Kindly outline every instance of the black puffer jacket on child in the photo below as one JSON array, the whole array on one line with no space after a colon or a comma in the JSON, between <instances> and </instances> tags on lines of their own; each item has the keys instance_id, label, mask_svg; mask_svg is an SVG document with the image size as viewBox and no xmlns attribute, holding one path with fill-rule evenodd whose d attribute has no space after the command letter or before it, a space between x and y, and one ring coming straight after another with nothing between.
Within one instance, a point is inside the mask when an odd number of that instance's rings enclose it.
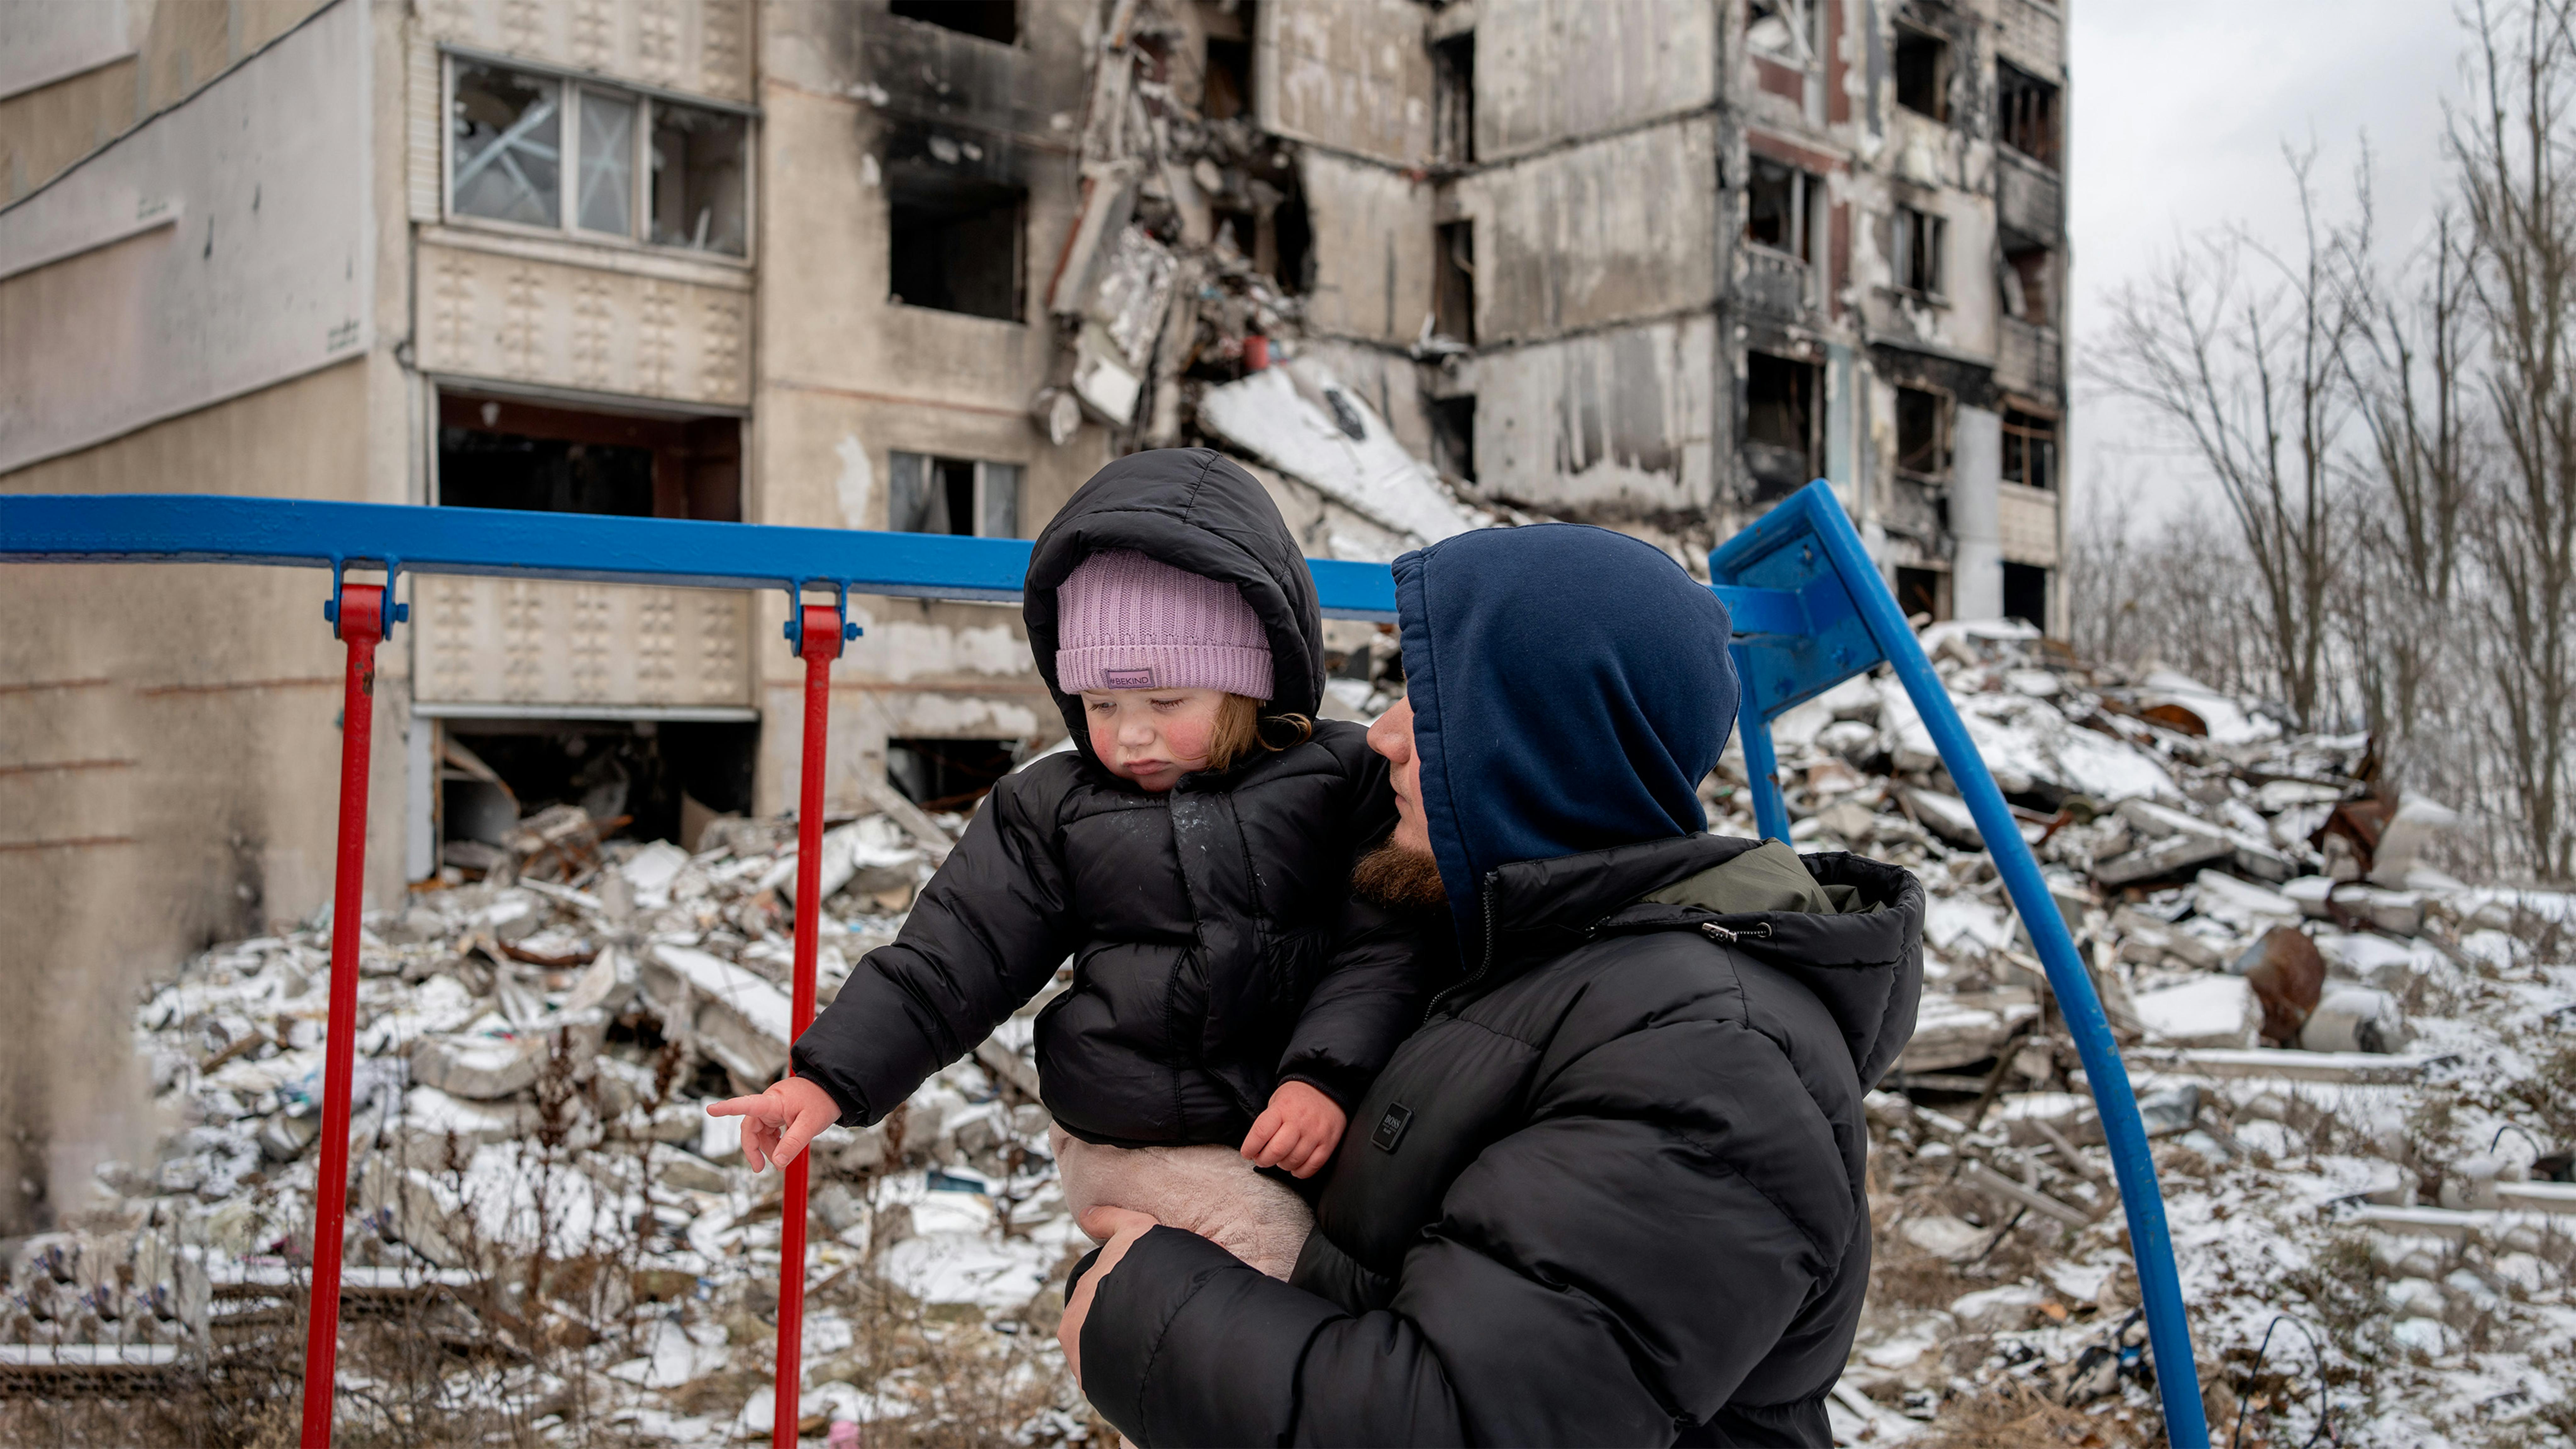
<instances>
[{"instance_id":1,"label":"black puffer jacket on child","mask_svg":"<svg viewBox=\"0 0 2576 1449\"><path fill-rule=\"evenodd\" d=\"M1280 1080L1307 1080L1349 1109L1421 1014L1416 934L1410 925L1348 898L1352 860L1395 822L1385 767L1356 724L1319 720L1309 741L1280 751L1256 750L1227 772L1192 775L1161 796L1112 775L1091 752L1080 698L1056 689L1056 587L1090 553L1128 549L1239 588L1268 634L1276 682L1266 714L1314 714L1324 681L1321 623L1311 577L1273 502L1246 472L1209 450L1165 450L1129 456L1102 470L1067 503L1037 541L1024 588L1030 646L1078 746L1003 779L920 898L897 941L868 954L793 1050L795 1070L827 1087L851 1124L874 1123L934 1072L967 1053L1073 958L1073 985L1041 1012L1035 1038L1044 1099L1060 1125L1086 1139L1123 1147L1240 1141Z\"/></svg>"}]
</instances>

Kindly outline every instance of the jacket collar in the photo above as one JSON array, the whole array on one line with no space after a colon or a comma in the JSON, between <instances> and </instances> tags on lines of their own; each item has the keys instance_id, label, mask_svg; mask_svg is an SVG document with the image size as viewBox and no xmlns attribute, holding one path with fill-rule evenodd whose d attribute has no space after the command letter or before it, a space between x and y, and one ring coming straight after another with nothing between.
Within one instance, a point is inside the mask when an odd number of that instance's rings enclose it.
<instances>
[{"instance_id":1,"label":"jacket collar","mask_svg":"<svg viewBox=\"0 0 2576 1449\"><path fill-rule=\"evenodd\" d=\"M1467 978L1443 997L1484 993L1603 935L1712 928L1711 938L1788 972L1816 995L1835 1019L1862 1083L1876 1083L1911 1035L1921 988L1921 936L1927 899L1919 881L1899 867L1843 853L1802 857L1820 883L1854 885L1875 910L1835 915L1781 912L1722 915L1697 907L1644 902L1641 897L1756 848L1758 841L1698 834L1509 865L1490 871L1481 889L1485 931Z\"/></svg>"}]
</instances>

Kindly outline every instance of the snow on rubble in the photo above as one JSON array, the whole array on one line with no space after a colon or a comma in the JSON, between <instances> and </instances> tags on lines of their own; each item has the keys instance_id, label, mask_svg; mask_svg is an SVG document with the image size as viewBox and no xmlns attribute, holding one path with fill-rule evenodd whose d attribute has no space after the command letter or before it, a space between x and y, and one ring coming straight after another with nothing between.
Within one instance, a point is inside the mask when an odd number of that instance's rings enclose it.
<instances>
[{"instance_id":1,"label":"snow on rubble","mask_svg":"<svg viewBox=\"0 0 2576 1449\"><path fill-rule=\"evenodd\" d=\"M1936 624L1922 641L2010 800L2115 1025L2154 1145L2213 1424L2250 1442L2433 1443L2565 1443L2576 1420L2576 1310L2566 1291L2576 1247L2576 904L2563 894L2464 883L2435 869L2450 813L2379 782L2366 738L2295 734L2258 708L2166 673L2087 668L2019 625ZM766 1082L784 1063L795 841L787 821L717 821L698 848L589 839L561 818L520 832L521 850L369 921L364 950L348 1259L350 1318L438 1348L429 1371L351 1351L350 1374L439 1386L434 1398L553 1441L717 1442L766 1434L780 1179L743 1168L736 1124L704 1117L705 1101ZM1801 850L1857 850L1907 866L1927 885L1926 988L1911 1046L1869 1098L1877 1253L1867 1312L1831 1411L1843 1443L2009 1443L2013 1424L2107 1445L2154 1439L2153 1382L2121 1212L2085 1081L2024 930L1909 698L1883 674L1849 681L1775 723L1782 784ZM13 1249L0 1317L0 1377L147 1379L288 1334L310 1216L328 929L212 947L138 1007L134 1028L168 1127L155 1161L102 1169L97 1201ZM873 1442L1087 1440L1099 1433L1051 1342L1064 1270L1083 1247L1054 1183L1028 1046L1035 1003L878 1129L817 1143L803 1413L810 1433L863 1423ZM890 806L825 834L822 991L895 932L959 823ZM1718 832L1753 832L1739 752L1703 788ZM1384 710L1401 684L1346 680L1352 712Z\"/></svg>"},{"instance_id":2,"label":"snow on rubble","mask_svg":"<svg viewBox=\"0 0 2576 1449\"><path fill-rule=\"evenodd\" d=\"M2174 674L2087 668L2018 624L1943 623L1920 637L2035 852L2113 1023L2151 1136L2214 1432L2252 1443L2565 1443L2576 1428L2576 1310L2566 1291L2576 1252L2576 903L2563 893L2471 887L2430 866L2452 812L2382 783L2366 737L2298 735L2261 710ZM1910 867L1927 885L1926 989L1911 1045L1869 1101L1877 1256L1865 1322L1831 1409L1843 1443L2160 1443L2134 1267L2098 1119L2030 942L1910 699L1885 672L1848 681L1775 722L1781 781L1801 850L1858 850ZM1739 752L1705 789L1717 831L1753 833Z\"/></svg>"}]
</instances>

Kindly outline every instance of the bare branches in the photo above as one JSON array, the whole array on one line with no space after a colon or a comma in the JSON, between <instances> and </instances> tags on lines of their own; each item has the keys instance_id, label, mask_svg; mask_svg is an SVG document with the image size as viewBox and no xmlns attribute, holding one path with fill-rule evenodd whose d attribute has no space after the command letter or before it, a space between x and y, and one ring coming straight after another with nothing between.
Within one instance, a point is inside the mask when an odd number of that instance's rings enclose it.
<instances>
[{"instance_id":1,"label":"bare branches","mask_svg":"<svg viewBox=\"0 0 2576 1449\"><path fill-rule=\"evenodd\" d=\"M2317 723L2328 692L2327 605L2343 546L2334 464L2352 403L2341 377L2343 352L2361 323L2347 278L2367 233L2321 223L2310 175L2314 153L2286 156L2301 201L2302 247L2295 255L2274 252L2240 231L2221 232L2184 245L2142 286L2132 284L2115 296L2111 346L2091 373L2104 385L2153 409L2185 438L2222 490L2253 570L2273 685L2302 726Z\"/></svg>"}]
</instances>

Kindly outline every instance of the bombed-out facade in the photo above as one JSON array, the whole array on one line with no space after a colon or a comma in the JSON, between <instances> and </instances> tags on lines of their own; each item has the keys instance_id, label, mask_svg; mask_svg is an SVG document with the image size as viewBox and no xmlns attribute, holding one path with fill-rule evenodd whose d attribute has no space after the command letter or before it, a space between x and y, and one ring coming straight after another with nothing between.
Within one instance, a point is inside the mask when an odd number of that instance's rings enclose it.
<instances>
[{"instance_id":1,"label":"bombed-out facade","mask_svg":"<svg viewBox=\"0 0 2576 1449\"><path fill-rule=\"evenodd\" d=\"M2055 620L2063 382L2063 11L2039 0L821 0L14 0L0 4L0 487L17 492L202 492L1030 537L1097 466L1133 447L1207 443L1251 466L1316 555L1376 559L1484 522L1557 516L1637 531L1689 561L1806 479L1830 478L1910 611ZM0 913L20 939L6 982L86 981L112 998L192 944L312 912L328 897L339 662L311 571L46 566L0 581ZM371 896L473 872L527 811L569 802L606 828L691 840L705 819L793 801L799 673L780 637L783 595L419 577L379 667ZM954 811L1061 731L1010 607L867 598L835 685L831 809L902 797ZM15 1147L25 1218L119 1134L131 1085L53 1069L67 1052L121 1060L121 1012L79 991L47 999L8 1090L38 1130ZM1334 665L1365 694L1391 651L1368 625L1336 625Z\"/></svg>"}]
</instances>

